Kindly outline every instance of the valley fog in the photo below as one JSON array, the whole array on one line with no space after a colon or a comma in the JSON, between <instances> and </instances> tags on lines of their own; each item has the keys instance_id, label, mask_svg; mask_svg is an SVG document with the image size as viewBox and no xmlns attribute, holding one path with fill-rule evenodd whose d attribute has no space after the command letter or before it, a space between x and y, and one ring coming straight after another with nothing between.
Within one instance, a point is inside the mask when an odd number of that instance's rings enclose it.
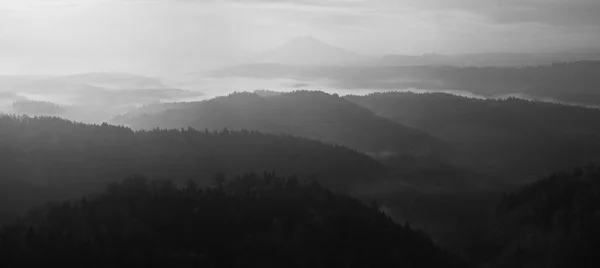
<instances>
[{"instance_id":1,"label":"valley fog","mask_svg":"<svg viewBox=\"0 0 600 268\"><path fill-rule=\"evenodd\" d=\"M330 94L347 95L365 95L370 93L391 91L423 93L439 92L474 98L487 98L483 96L460 90L419 89L415 88L397 89L361 88L341 88L333 86L330 81L282 79L222 78L193 76L165 78L113 73L87 73L83 74L73 74L69 76L84 76L74 81L68 76L49 76L41 77L19 76L0 76L0 112L33 115L57 115L72 120L90 123L97 123L108 122L115 116L129 112L141 106L158 103L183 102L191 102L211 99L217 97L243 91L250 92L260 91L289 92L301 90L319 90ZM53 103L65 109L62 114L55 114L40 112L26 112L14 108L12 104L31 101ZM58 84L47 87L46 81ZM152 80L155 84L149 84L146 80ZM510 96L497 96L497 98L505 98ZM519 98L529 99L526 95Z\"/></svg>"}]
</instances>

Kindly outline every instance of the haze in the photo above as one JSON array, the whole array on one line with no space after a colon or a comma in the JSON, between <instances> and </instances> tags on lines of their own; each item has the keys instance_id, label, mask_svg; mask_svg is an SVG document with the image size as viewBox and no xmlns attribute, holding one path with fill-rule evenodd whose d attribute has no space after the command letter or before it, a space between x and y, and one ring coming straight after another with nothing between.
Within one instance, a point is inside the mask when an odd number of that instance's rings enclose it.
<instances>
[{"instance_id":1,"label":"haze","mask_svg":"<svg viewBox=\"0 0 600 268\"><path fill-rule=\"evenodd\" d=\"M0 267L72 266L101 267L432 267L462 268L547 267L600 267L600 145L600 0L0 0Z\"/></svg>"},{"instance_id":2,"label":"haze","mask_svg":"<svg viewBox=\"0 0 600 268\"><path fill-rule=\"evenodd\" d=\"M443 53L528 52L577 51L597 47L600 43L600 2L593 0L514 0L506 1L480 0L424 1L402 0L337 0L325 1L303 0L252 0L248 1L222 0L2 0L0 6L0 74L64 74L97 71L130 72L164 76L190 73L239 63L262 51L276 47L298 36L311 36L330 44L367 55Z\"/></svg>"}]
</instances>

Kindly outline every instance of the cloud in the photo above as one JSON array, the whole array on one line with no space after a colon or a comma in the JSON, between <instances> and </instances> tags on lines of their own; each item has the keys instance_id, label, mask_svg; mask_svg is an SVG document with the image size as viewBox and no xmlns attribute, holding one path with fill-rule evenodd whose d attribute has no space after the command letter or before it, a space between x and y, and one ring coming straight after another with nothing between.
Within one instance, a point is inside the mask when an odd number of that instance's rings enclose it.
<instances>
[{"instance_id":1,"label":"cloud","mask_svg":"<svg viewBox=\"0 0 600 268\"><path fill-rule=\"evenodd\" d=\"M253 9L270 10L281 10L315 12L335 13L354 14L359 14L372 8L362 5L365 0L328 0L324 1L310 0L112 0L116 2L142 3L166 3L207 4L220 5L224 7Z\"/></svg>"},{"instance_id":2,"label":"cloud","mask_svg":"<svg viewBox=\"0 0 600 268\"><path fill-rule=\"evenodd\" d=\"M530 0L520 2L516 5L496 11L490 10L490 16L497 21L510 23L529 22L540 23L554 26L565 27L586 27L591 26L596 27L600 26L600 1L594 0L588 0L550 1Z\"/></svg>"},{"instance_id":3,"label":"cloud","mask_svg":"<svg viewBox=\"0 0 600 268\"><path fill-rule=\"evenodd\" d=\"M242 3L246 5L269 5L281 7L291 7L300 10L309 7L313 10L330 11L358 11L365 15L365 10L397 11L403 10L407 8L418 8L424 10L460 10L484 16L493 22L510 24L519 23L536 23L562 27L600 26L600 1L596 0L467 0L317 0L225 0L221 2ZM156 0L160 1L212 2L217 0ZM372 11L369 15L376 15Z\"/></svg>"},{"instance_id":4,"label":"cloud","mask_svg":"<svg viewBox=\"0 0 600 268\"><path fill-rule=\"evenodd\" d=\"M27 12L43 10L52 9L57 9L79 7L85 6L91 4L96 4L110 0L2 0L2 3L0 3L0 10L9 10L15 12Z\"/></svg>"},{"instance_id":5,"label":"cloud","mask_svg":"<svg viewBox=\"0 0 600 268\"><path fill-rule=\"evenodd\" d=\"M600 13L600 1L596 0L484 0L372 0L371 4L392 7L413 7L428 10L460 10L480 15L487 18L492 22L512 24L517 23L536 23L564 27L596 26L600 26L600 17L596 15Z\"/></svg>"},{"instance_id":6,"label":"cloud","mask_svg":"<svg viewBox=\"0 0 600 268\"><path fill-rule=\"evenodd\" d=\"M595 0L454 0L113 0L117 1L202 3L218 3L230 6L268 10L270 9L341 14L348 16L358 16L401 15L406 9L418 9L422 11L438 12L459 11L471 13L487 19L490 23L505 24L520 24L525 23L542 24L557 27L600 27L600 2Z\"/></svg>"}]
</instances>

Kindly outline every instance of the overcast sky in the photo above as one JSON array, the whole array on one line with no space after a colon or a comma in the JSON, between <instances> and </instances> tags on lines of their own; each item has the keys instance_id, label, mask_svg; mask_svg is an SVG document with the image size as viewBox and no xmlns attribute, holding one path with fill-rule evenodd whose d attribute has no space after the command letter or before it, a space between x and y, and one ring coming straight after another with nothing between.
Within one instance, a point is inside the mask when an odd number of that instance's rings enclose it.
<instances>
[{"instance_id":1,"label":"overcast sky","mask_svg":"<svg viewBox=\"0 0 600 268\"><path fill-rule=\"evenodd\" d=\"M187 70L227 63L279 45L292 38L302 36L313 36L328 43L366 54L478 53L483 52L524 52L574 49L600 47L600 0L594 0L0 0L0 72L47 72L53 70L75 71L93 68L111 70L134 70L153 67Z\"/></svg>"}]
</instances>

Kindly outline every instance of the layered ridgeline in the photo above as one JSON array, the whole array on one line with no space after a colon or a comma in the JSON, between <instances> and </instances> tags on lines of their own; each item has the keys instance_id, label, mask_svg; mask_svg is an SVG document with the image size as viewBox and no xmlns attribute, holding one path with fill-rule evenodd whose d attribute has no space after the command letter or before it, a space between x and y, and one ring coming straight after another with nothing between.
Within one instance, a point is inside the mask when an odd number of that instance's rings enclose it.
<instances>
[{"instance_id":1,"label":"layered ridgeline","mask_svg":"<svg viewBox=\"0 0 600 268\"><path fill-rule=\"evenodd\" d=\"M65 113L66 111L65 109L54 103L42 101L34 101L24 100L26 101L20 100L22 101L17 101L12 104L12 108L14 112L21 114L27 114L33 116L40 115L57 116Z\"/></svg>"},{"instance_id":2,"label":"layered ridgeline","mask_svg":"<svg viewBox=\"0 0 600 268\"><path fill-rule=\"evenodd\" d=\"M237 93L200 102L173 104L165 104L163 110L156 106L149 107L115 118L114 123L129 125L135 129L170 128L177 128L191 126L198 129L221 129L225 127L232 129L251 129L271 133L284 133L296 136L318 139L324 142L343 145L366 153L381 154L389 153L398 154L426 154L441 148L443 144L422 131L401 125L376 115L369 110L346 100L338 96L316 91L296 91L296 92L277 94L264 97L254 93Z\"/></svg>"},{"instance_id":3,"label":"layered ridgeline","mask_svg":"<svg viewBox=\"0 0 600 268\"><path fill-rule=\"evenodd\" d=\"M404 225L397 225L374 205L368 206L351 197L330 192L316 183L303 183L294 178L285 178L266 173L262 177L250 174L229 181L218 180L209 188L199 188L192 181L180 189L168 181L150 181L140 177L129 178L120 183L110 184L103 193L95 196L32 210L28 218L0 230L0 250L5 255L1 262L9 267L22 267L42 264L47 265L99 267L374 267L468 267L468 265L452 255L436 247L427 236Z\"/></svg>"},{"instance_id":4,"label":"layered ridgeline","mask_svg":"<svg viewBox=\"0 0 600 268\"><path fill-rule=\"evenodd\" d=\"M579 103L594 106L600 106L600 95L597 90L600 85L600 61L575 61L577 62L559 63L538 66L518 67L469 67L447 66L377 66L305 66L269 63L240 65L211 72L212 77L244 77L264 79L294 79L302 83L323 85L323 81L327 81L327 87L349 89L381 89L381 90L414 88L432 90L447 90L466 91L471 93L488 97L502 96L517 94L543 99L551 99L557 101L569 103Z\"/></svg>"},{"instance_id":5,"label":"layered ridgeline","mask_svg":"<svg viewBox=\"0 0 600 268\"><path fill-rule=\"evenodd\" d=\"M597 165L579 168L571 172L556 173L530 185L524 187L515 193L505 196L498 209L501 234L496 241L503 244L504 250L492 263L492 267L598 267L600 262L600 206L600 169Z\"/></svg>"},{"instance_id":6,"label":"layered ridgeline","mask_svg":"<svg viewBox=\"0 0 600 268\"><path fill-rule=\"evenodd\" d=\"M183 90L170 85L158 78L118 73L87 73L63 76L0 75L0 112L8 112L36 116L45 115L62 117L67 119L89 123L100 123L142 104L148 104L160 101L173 101L201 97L202 93Z\"/></svg>"},{"instance_id":7,"label":"layered ridgeline","mask_svg":"<svg viewBox=\"0 0 600 268\"><path fill-rule=\"evenodd\" d=\"M455 144L455 148L462 150L462 154L471 156L465 164L499 174L508 173L507 178L516 178L516 174L533 178L564 169L600 160L600 110L580 107L524 100L515 98L499 99L483 99L469 98L443 93L428 93L420 94L408 92L371 93L366 96L345 96L346 99L369 109L382 116L401 124L420 129L438 138Z\"/></svg>"},{"instance_id":8,"label":"layered ridgeline","mask_svg":"<svg viewBox=\"0 0 600 268\"><path fill-rule=\"evenodd\" d=\"M318 91L298 91L287 93L259 91L255 93L242 92L199 102L169 103L145 106L114 119L113 123L127 125L135 129L169 128L192 127L199 129L240 129L245 128L271 133L285 133L291 135L315 139L331 144L339 144L363 152L394 170L386 175L390 182L403 185L379 185L371 184L368 191L394 190L408 185L443 190L487 187L485 180L480 180L480 175L455 165L461 158L456 149L420 130L406 126L377 115L370 110L338 96Z\"/></svg>"},{"instance_id":9,"label":"layered ridgeline","mask_svg":"<svg viewBox=\"0 0 600 268\"><path fill-rule=\"evenodd\" d=\"M351 188L355 183L370 181L380 176L383 170L381 165L369 157L344 147L324 144L318 141L283 135L274 135L245 130L231 131L226 129L212 132L197 131L192 129L169 130L133 131L129 128L106 125L91 125L73 122L57 118L41 117L21 117L1 116L0 121L0 181L3 201L0 205L4 211L20 206L28 199L30 204L63 197L75 196L100 189L108 182L136 174L142 174L154 179L170 179L180 182L190 180L202 183L216 174L235 175L250 172L276 171L283 175L295 175L303 179L319 179L323 184L341 189ZM35 194L39 191L43 196Z\"/></svg>"}]
</instances>

